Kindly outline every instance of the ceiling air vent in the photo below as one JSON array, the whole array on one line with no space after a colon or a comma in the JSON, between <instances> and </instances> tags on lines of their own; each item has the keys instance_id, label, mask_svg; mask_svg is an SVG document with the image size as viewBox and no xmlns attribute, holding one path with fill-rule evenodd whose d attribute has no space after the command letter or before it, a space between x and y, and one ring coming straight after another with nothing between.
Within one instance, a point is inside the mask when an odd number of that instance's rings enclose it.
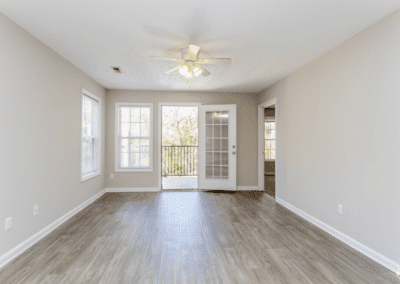
<instances>
[{"instance_id":1,"label":"ceiling air vent","mask_svg":"<svg viewBox=\"0 0 400 284\"><path fill-rule=\"evenodd\" d=\"M121 69L118 67L110 67L117 73L122 73Z\"/></svg>"}]
</instances>

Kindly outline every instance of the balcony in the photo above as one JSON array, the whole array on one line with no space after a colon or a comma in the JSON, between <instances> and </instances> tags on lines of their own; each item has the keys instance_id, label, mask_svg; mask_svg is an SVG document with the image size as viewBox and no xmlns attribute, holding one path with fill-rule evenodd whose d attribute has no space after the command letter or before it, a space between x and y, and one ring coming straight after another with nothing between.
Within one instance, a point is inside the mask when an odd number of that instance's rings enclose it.
<instances>
[{"instance_id":1,"label":"balcony","mask_svg":"<svg viewBox=\"0 0 400 284\"><path fill-rule=\"evenodd\" d=\"M198 188L198 146L162 146L162 189L194 189Z\"/></svg>"}]
</instances>

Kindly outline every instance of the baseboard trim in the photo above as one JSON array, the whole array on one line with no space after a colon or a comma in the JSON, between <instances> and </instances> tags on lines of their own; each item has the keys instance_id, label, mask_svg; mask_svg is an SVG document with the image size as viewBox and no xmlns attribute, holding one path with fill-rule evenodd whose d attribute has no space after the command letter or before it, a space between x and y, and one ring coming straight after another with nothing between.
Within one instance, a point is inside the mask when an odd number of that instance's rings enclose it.
<instances>
[{"instance_id":1,"label":"baseboard trim","mask_svg":"<svg viewBox=\"0 0 400 284\"><path fill-rule=\"evenodd\" d=\"M161 191L161 189L157 187L155 188L106 188L106 192L157 192Z\"/></svg>"},{"instance_id":2,"label":"baseboard trim","mask_svg":"<svg viewBox=\"0 0 400 284\"><path fill-rule=\"evenodd\" d=\"M395 262L380 254L368 247L350 237L343 233L333 228L312 216L306 213L300 209L285 201L277 197L275 198L276 202L280 204L289 210L303 218L326 232L341 241L363 254L378 263L395 273L398 273L400 270L400 264Z\"/></svg>"},{"instance_id":3,"label":"baseboard trim","mask_svg":"<svg viewBox=\"0 0 400 284\"><path fill-rule=\"evenodd\" d=\"M258 186L237 186L237 190L240 191L258 191L260 190Z\"/></svg>"},{"instance_id":4,"label":"baseboard trim","mask_svg":"<svg viewBox=\"0 0 400 284\"><path fill-rule=\"evenodd\" d=\"M51 232L73 216L85 208L103 195L106 192L105 189L88 199L64 215L43 229L9 251L0 257L0 269L17 257L28 249Z\"/></svg>"}]
</instances>

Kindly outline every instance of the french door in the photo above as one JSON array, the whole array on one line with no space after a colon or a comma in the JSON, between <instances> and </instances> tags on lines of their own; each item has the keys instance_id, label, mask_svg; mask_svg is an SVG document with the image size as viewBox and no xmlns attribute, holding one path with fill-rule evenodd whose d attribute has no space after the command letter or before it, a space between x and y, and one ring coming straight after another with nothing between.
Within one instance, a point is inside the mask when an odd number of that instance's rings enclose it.
<instances>
[{"instance_id":1,"label":"french door","mask_svg":"<svg viewBox=\"0 0 400 284\"><path fill-rule=\"evenodd\" d=\"M236 105L203 105L199 107L199 189L220 190L236 190L236 154L237 150L236 145Z\"/></svg>"}]
</instances>

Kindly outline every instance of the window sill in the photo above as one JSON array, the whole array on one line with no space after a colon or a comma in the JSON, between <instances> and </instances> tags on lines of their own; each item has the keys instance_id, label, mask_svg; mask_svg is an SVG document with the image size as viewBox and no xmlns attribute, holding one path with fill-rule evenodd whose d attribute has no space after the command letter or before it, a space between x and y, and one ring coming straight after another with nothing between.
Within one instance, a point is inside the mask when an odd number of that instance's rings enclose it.
<instances>
[{"instance_id":1,"label":"window sill","mask_svg":"<svg viewBox=\"0 0 400 284\"><path fill-rule=\"evenodd\" d=\"M275 159L266 159L263 161L268 162L275 162Z\"/></svg>"},{"instance_id":2,"label":"window sill","mask_svg":"<svg viewBox=\"0 0 400 284\"><path fill-rule=\"evenodd\" d=\"M116 168L115 171L116 172L153 172L153 169L152 168L142 169L127 168L127 169Z\"/></svg>"},{"instance_id":3,"label":"window sill","mask_svg":"<svg viewBox=\"0 0 400 284\"><path fill-rule=\"evenodd\" d=\"M96 172L88 174L87 174L83 176L81 176L81 182L83 182L90 179L95 177L100 176L101 172Z\"/></svg>"}]
</instances>

